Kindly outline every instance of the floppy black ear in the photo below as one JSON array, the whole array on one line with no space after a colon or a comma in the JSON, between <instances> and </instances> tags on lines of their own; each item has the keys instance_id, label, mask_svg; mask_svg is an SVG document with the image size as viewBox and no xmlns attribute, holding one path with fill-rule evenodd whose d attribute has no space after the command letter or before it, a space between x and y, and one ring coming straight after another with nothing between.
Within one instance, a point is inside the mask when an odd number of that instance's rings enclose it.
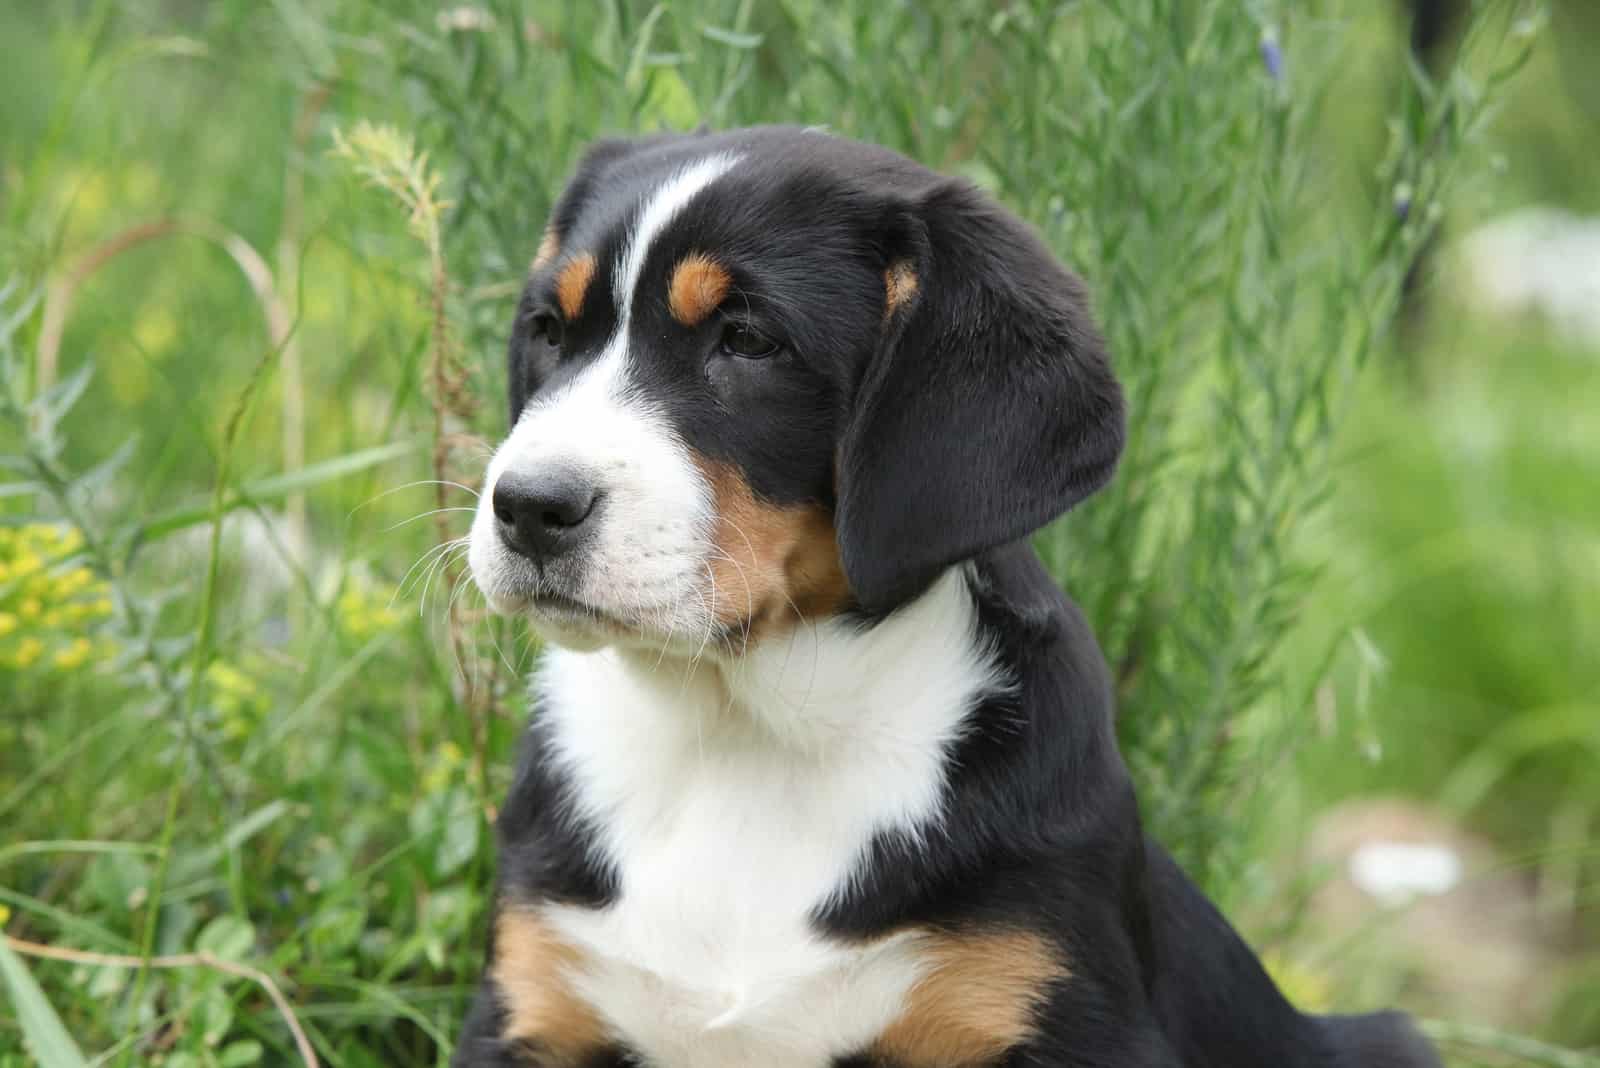
<instances>
[{"instance_id":1,"label":"floppy black ear","mask_svg":"<svg viewBox=\"0 0 1600 1068\"><path fill-rule=\"evenodd\" d=\"M860 604L870 611L887 610L917 594L947 566L1034 532L1102 486L1113 473L1124 440L1124 406L1081 282L1061 265L1030 229L963 181L942 182L894 224L886 273L887 309L882 346L862 375L839 451L836 526L845 572Z\"/></svg>"}]
</instances>

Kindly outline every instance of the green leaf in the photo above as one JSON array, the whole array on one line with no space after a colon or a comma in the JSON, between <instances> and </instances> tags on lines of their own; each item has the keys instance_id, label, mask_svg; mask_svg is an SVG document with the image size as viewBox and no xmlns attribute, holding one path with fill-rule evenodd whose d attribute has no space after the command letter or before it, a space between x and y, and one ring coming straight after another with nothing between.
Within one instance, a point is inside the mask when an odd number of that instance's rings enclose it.
<instances>
[{"instance_id":1,"label":"green leaf","mask_svg":"<svg viewBox=\"0 0 1600 1068\"><path fill-rule=\"evenodd\" d=\"M134 434L127 437L108 458L82 473L73 480L73 489L80 493L94 494L111 484L114 479L135 456L138 443L138 435Z\"/></svg>"},{"instance_id":2,"label":"green leaf","mask_svg":"<svg viewBox=\"0 0 1600 1068\"><path fill-rule=\"evenodd\" d=\"M82 880L83 890L103 909L114 912L139 907L148 891L151 877L150 865L139 856L126 852L106 852L98 855L89 863Z\"/></svg>"},{"instance_id":3,"label":"green leaf","mask_svg":"<svg viewBox=\"0 0 1600 1068\"><path fill-rule=\"evenodd\" d=\"M190 1027L207 1047L220 1046L233 1024L234 1012L232 1000L222 986L218 985L204 990L197 999L191 1011Z\"/></svg>"},{"instance_id":4,"label":"green leaf","mask_svg":"<svg viewBox=\"0 0 1600 1068\"><path fill-rule=\"evenodd\" d=\"M224 915L214 919L203 928L197 939L196 945L198 950L226 960L240 960L248 955L254 943L255 933L251 924L233 915Z\"/></svg>"},{"instance_id":5,"label":"green leaf","mask_svg":"<svg viewBox=\"0 0 1600 1068\"><path fill-rule=\"evenodd\" d=\"M248 1039L233 1042L222 1049L217 1056L217 1062L220 1068L239 1068L259 1062L263 1054L263 1048L260 1042Z\"/></svg>"},{"instance_id":6,"label":"green leaf","mask_svg":"<svg viewBox=\"0 0 1600 1068\"><path fill-rule=\"evenodd\" d=\"M700 32L709 39L742 50L750 50L759 47L763 40L762 34L743 33L703 23L700 27Z\"/></svg>"},{"instance_id":7,"label":"green leaf","mask_svg":"<svg viewBox=\"0 0 1600 1068\"><path fill-rule=\"evenodd\" d=\"M223 836L223 846L225 850L237 849L248 840L289 811L290 807L286 800L277 799L256 810L235 824Z\"/></svg>"},{"instance_id":8,"label":"green leaf","mask_svg":"<svg viewBox=\"0 0 1600 1068\"><path fill-rule=\"evenodd\" d=\"M277 799L253 811L231 826L219 840L197 850L180 854L173 866L173 871L185 879L200 878L229 853L242 847L246 842L289 811L289 803L282 799Z\"/></svg>"},{"instance_id":9,"label":"green leaf","mask_svg":"<svg viewBox=\"0 0 1600 1068\"><path fill-rule=\"evenodd\" d=\"M437 875L443 877L455 871L472 859L479 845L482 816L465 789L456 788L433 794L420 800L411 812L410 827L417 836L435 836L434 868Z\"/></svg>"},{"instance_id":10,"label":"green leaf","mask_svg":"<svg viewBox=\"0 0 1600 1068\"><path fill-rule=\"evenodd\" d=\"M4 941L0 941L0 978L4 979L25 1043L42 1068L81 1068L86 1065L85 1058L73 1041L59 1017L24 963Z\"/></svg>"},{"instance_id":11,"label":"green leaf","mask_svg":"<svg viewBox=\"0 0 1600 1068\"><path fill-rule=\"evenodd\" d=\"M30 403L30 409L48 425L58 423L80 400L89 386L94 370L93 363L85 363L74 372L42 393Z\"/></svg>"},{"instance_id":12,"label":"green leaf","mask_svg":"<svg viewBox=\"0 0 1600 1068\"><path fill-rule=\"evenodd\" d=\"M322 958L338 956L349 956L349 951L355 947L363 932L367 921L366 911L358 906L349 905L333 907L317 912L312 919L307 935L317 955Z\"/></svg>"},{"instance_id":13,"label":"green leaf","mask_svg":"<svg viewBox=\"0 0 1600 1068\"><path fill-rule=\"evenodd\" d=\"M678 71L667 67L650 71L647 93L639 114L640 121L648 128L659 126L669 129L688 129L699 123L701 112L693 93Z\"/></svg>"},{"instance_id":14,"label":"green leaf","mask_svg":"<svg viewBox=\"0 0 1600 1068\"><path fill-rule=\"evenodd\" d=\"M418 450L425 444L419 439L368 448L278 475L250 482L224 498L220 511L224 514L248 505L282 497L320 485L381 464ZM140 529L141 537L149 542L189 527L210 522L213 516L213 505L208 500L171 511L146 522Z\"/></svg>"}]
</instances>

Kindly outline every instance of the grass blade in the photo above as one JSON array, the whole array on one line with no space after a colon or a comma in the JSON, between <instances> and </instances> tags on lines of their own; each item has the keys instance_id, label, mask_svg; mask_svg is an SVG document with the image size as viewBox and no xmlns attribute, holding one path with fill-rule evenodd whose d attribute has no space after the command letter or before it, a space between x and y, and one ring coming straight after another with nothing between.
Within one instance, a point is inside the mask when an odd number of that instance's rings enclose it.
<instances>
[{"instance_id":1,"label":"grass blade","mask_svg":"<svg viewBox=\"0 0 1600 1068\"><path fill-rule=\"evenodd\" d=\"M27 1047L43 1068L85 1068L87 1062L69 1034L56 1011L46 998L26 964L0 939L0 970Z\"/></svg>"},{"instance_id":2,"label":"grass blade","mask_svg":"<svg viewBox=\"0 0 1600 1068\"><path fill-rule=\"evenodd\" d=\"M210 503L198 503L177 509L156 517L144 524L140 532L145 541L154 541L183 529L212 521L213 513L226 514L251 504L276 499L374 467L420 449L424 442L417 440L392 443L361 450L289 472L247 483L221 501L220 511Z\"/></svg>"}]
</instances>

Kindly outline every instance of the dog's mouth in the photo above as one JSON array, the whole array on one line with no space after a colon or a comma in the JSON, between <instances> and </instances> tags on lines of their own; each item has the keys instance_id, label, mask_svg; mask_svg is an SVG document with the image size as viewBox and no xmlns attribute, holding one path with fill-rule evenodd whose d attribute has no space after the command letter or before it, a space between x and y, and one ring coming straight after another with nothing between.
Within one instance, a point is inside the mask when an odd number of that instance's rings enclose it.
<instances>
[{"instance_id":1,"label":"dog's mouth","mask_svg":"<svg viewBox=\"0 0 1600 1068\"><path fill-rule=\"evenodd\" d=\"M575 596L545 587L536 578L525 581L502 581L493 586L489 598L491 608L501 615L527 615L535 622L546 622L564 627L579 627L590 630L607 627L618 628L628 625L617 613Z\"/></svg>"},{"instance_id":2,"label":"dog's mouth","mask_svg":"<svg viewBox=\"0 0 1600 1068\"><path fill-rule=\"evenodd\" d=\"M562 593L551 591L541 591L527 598L526 610L537 616L549 618L553 621L620 626L624 622L613 614L590 603Z\"/></svg>"}]
</instances>

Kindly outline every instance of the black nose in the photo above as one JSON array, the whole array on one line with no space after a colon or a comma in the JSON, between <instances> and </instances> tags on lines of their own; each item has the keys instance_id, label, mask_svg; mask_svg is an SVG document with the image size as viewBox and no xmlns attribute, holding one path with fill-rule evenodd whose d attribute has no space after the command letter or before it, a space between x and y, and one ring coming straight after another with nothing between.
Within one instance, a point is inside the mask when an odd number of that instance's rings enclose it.
<instances>
[{"instance_id":1,"label":"black nose","mask_svg":"<svg viewBox=\"0 0 1600 1068\"><path fill-rule=\"evenodd\" d=\"M586 478L569 469L530 474L504 472L496 482L492 495L492 504L502 539L514 552L540 560L548 560L570 549L594 509L596 494L593 484Z\"/></svg>"}]
</instances>

